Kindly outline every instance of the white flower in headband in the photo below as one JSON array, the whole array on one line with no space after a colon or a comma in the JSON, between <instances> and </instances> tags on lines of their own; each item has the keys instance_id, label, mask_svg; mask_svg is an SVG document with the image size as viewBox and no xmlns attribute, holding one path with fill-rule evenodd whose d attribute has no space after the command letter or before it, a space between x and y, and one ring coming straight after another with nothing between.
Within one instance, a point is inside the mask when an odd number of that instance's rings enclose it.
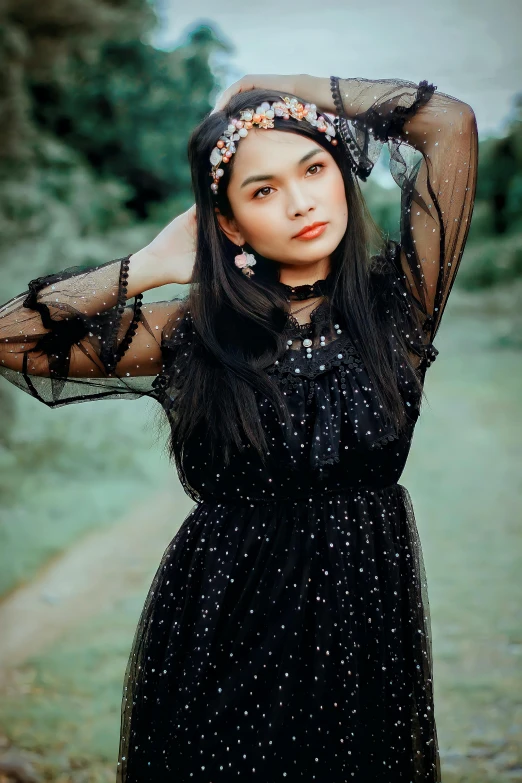
<instances>
[{"instance_id":1,"label":"white flower in headband","mask_svg":"<svg viewBox=\"0 0 522 783\"><path fill-rule=\"evenodd\" d=\"M249 109L241 111L239 120L234 117L218 141L210 156L212 167L210 175L213 180L211 187L212 191L217 194L219 180L224 174L221 164L229 162L230 158L236 151L236 143L239 139L248 135L248 131L255 126L267 129L274 128L274 117L293 118L300 120L304 119L320 131L325 133L326 139L337 146L336 132L335 128L324 115L317 114L317 105L308 103L303 104L296 99L285 96L283 100L272 103L264 102L255 109Z\"/></svg>"}]
</instances>

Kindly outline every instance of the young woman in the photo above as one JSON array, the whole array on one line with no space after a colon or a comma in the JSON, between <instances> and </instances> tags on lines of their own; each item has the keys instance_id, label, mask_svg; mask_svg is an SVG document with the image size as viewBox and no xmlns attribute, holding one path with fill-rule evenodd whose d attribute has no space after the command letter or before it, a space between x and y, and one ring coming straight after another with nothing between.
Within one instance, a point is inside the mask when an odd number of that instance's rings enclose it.
<instances>
[{"instance_id":1,"label":"young woman","mask_svg":"<svg viewBox=\"0 0 522 783\"><path fill-rule=\"evenodd\" d=\"M282 781L379 783L441 781L434 710L429 610L421 548L409 493L400 481L421 405L425 372L438 353L433 343L462 255L473 208L477 159L477 128L472 108L422 82L261 75L246 77L226 91L213 112L195 129L188 144L196 206L173 221L145 249L91 269L72 268L36 280L0 310L0 370L9 380L50 407L109 397L151 396L161 404L171 428L170 451L186 491L196 503L164 554L143 610L126 673L118 777L120 783ZM384 143L389 143L392 174L402 190L401 242L385 241L372 225L356 179L368 177ZM166 283L190 283L187 298L144 305L141 292Z\"/></svg>"}]
</instances>

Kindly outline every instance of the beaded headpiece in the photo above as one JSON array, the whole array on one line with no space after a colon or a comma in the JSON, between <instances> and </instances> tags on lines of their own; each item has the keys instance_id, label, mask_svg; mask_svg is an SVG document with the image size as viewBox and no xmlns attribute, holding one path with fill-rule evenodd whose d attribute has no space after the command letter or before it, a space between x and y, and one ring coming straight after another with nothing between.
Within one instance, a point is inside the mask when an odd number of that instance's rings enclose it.
<instances>
[{"instance_id":1,"label":"beaded headpiece","mask_svg":"<svg viewBox=\"0 0 522 783\"><path fill-rule=\"evenodd\" d=\"M225 174L220 164L227 163L236 151L236 143L239 139L248 135L248 131L255 126L267 129L274 128L274 117L281 117L285 119L292 117L299 120L304 119L320 131L325 133L326 138L335 146L339 142L335 139L336 131L334 125L323 115L317 113L317 106L312 103L301 103L298 99L285 96L282 101L277 101L272 103L264 102L255 109L241 110L239 119L232 118L227 128L221 136L211 154L210 159L212 166L211 176L213 180L211 187L213 193L217 194L219 179Z\"/></svg>"}]
</instances>

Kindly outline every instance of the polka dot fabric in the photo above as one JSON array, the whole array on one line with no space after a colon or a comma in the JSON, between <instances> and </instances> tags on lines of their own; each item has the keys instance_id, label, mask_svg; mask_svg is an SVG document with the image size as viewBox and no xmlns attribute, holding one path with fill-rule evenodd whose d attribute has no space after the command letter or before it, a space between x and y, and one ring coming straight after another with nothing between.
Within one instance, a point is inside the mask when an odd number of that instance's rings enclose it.
<instances>
[{"instance_id":1,"label":"polka dot fabric","mask_svg":"<svg viewBox=\"0 0 522 783\"><path fill-rule=\"evenodd\" d=\"M128 781L225 781L238 780L369 781L436 780L438 767L425 578L410 500L406 488L395 484L380 489L364 487L304 495L301 500L201 503L194 508L165 552L142 614L127 672L119 778Z\"/></svg>"}]
</instances>

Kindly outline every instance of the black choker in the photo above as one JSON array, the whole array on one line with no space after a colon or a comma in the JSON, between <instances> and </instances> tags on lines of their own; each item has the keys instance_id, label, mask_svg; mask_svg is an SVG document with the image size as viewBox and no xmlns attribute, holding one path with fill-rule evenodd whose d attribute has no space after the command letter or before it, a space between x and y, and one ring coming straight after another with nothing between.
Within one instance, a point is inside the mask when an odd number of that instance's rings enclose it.
<instances>
[{"instance_id":1,"label":"black choker","mask_svg":"<svg viewBox=\"0 0 522 783\"><path fill-rule=\"evenodd\" d=\"M330 272L325 279L318 280L311 284L307 284L292 286L279 282L278 285L282 290L287 299L293 301L297 301L309 299L330 293L333 276Z\"/></svg>"}]
</instances>

